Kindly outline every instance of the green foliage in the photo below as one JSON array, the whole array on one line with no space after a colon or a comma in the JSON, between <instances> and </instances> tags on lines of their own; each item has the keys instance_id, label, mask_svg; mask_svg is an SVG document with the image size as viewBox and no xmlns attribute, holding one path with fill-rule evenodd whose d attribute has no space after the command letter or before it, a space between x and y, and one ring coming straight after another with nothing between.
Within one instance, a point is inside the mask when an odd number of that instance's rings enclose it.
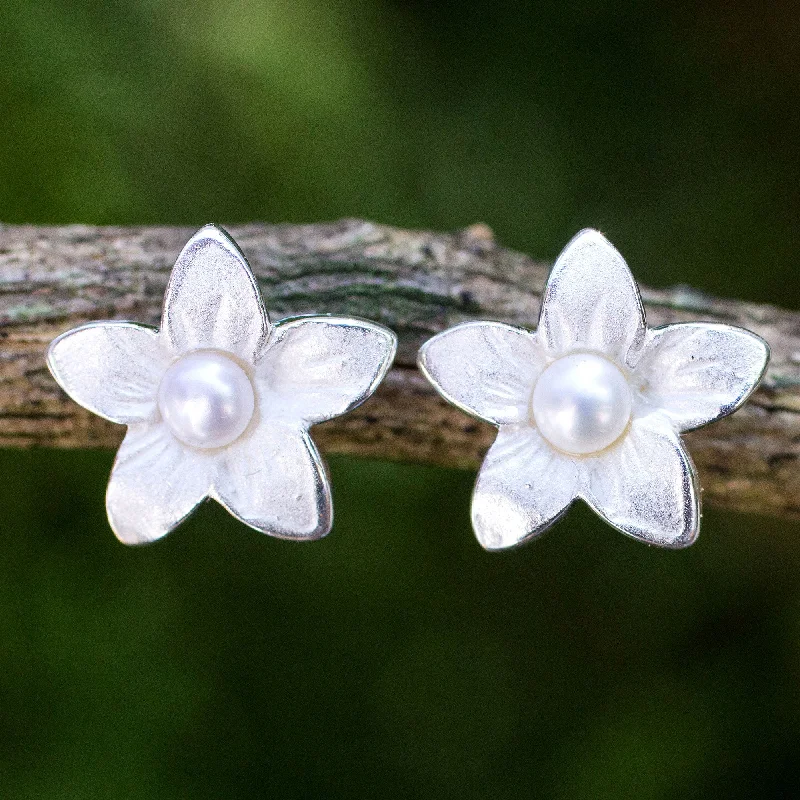
<instances>
[{"instance_id":1,"label":"green foliage","mask_svg":"<svg viewBox=\"0 0 800 800\"><path fill-rule=\"evenodd\" d=\"M332 536L316 544L296 545L259 536L210 503L174 534L150 549L124 549L104 521L103 492L112 457L109 453L1 452L0 530L0 796L5 800L352 797L745 798L796 795L800 725L800 584L796 524L708 512L699 543L686 553L659 552L627 540L578 507L540 542L510 554L481 552L468 528L470 474L336 459L332 464L337 520ZM182 223L309 220L358 215L403 225L450 229L485 220L505 243L550 258L583 225L599 226L620 246L643 283L684 281L713 292L796 306L800 277L795 265L798 204L796 40L790 6L746 11L718 4L674 10L630 2L510 4L371 0L230 0L211 2L0 0L0 219L6 222Z\"/></svg>"}]
</instances>

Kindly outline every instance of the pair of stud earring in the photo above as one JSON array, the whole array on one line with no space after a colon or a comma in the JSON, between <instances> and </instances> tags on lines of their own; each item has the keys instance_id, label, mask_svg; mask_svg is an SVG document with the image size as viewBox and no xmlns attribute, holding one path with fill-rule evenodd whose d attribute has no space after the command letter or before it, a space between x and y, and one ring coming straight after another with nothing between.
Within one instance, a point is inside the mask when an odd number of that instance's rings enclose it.
<instances>
[{"instance_id":1,"label":"pair of stud earring","mask_svg":"<svg viewBox=\"0 0 800 800\"><path fill-rule=\"evenodd\" d=\"M678 435L735 411L758 385L770 355L765 341L747 330L720 324L680 323L649 330L636 283L620 253L599 233L588 229L574 237L557 260L547 281L536 331L496 322L467 322L443 331L421 346L418 365L440 394L459 408L500 428L477 477L472 502L472 523L479 542L489 551L515 546L547 530L579 497L619 531L650 544L674 548L691 545L700 530L700 492L695 469ZM348 412L373 394L393 361L398 337L389 329L369 321L331 316L296 317L270 324L255 278L237 244L221 229L208 225L192 237L179 256L168 282L160 329L119 321L89 323L60 335L49 346L47 361L53 376L70 397L90 411L129 428L116 457L106 494L107 517L116 536L127 545L153 542L173 530L207 497L214 498L245 524L272 536L307 541L327 535L332 525L332 501L326 467L309 434L309 426Z\"/></svg>"}]
</instances>

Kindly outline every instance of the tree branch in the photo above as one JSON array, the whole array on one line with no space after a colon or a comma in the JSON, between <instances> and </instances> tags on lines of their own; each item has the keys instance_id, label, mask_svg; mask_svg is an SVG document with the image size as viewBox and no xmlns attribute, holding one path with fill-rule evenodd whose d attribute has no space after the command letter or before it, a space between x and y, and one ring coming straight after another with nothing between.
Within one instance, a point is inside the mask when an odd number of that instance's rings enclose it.
<instances>
[{"instance_id":1,"label":"tree branch","mask_svg":"<svg viewBox=\"0 0 800 800\"><path fill-rule=\"evenodd\" d=\"M535 324L548 266L494 244L490 230L480 224L453 235L401 230L360 221L305 226L252 224L229 229L253 265L273 319L301 313L329 313L359 316L381 322L398 332L400 342L396 364L375 396L355 412L315 428L315 437L326 452L474 468L493 439L494 428L466 416L440 399L415 368L416 350L425 339L455 323L470 319L492 319L528 326ZM0 236L0 447L115 447L125 429L99 419L70 401L53 382L43 360L48 341L63 331L90 320L117 318L158 325L167 280L175 258L194 230L175 228L128 228L4 226ZM769 341L773 357L763 386L738 414L685 437L700 472L706 499L716 506L786 516L800 516L800 314L765 306L709 297L689 288L679 287L666 290L642 289L650 325L693 320L720 321L745 326Z\"/></svg>"}]
</instances>

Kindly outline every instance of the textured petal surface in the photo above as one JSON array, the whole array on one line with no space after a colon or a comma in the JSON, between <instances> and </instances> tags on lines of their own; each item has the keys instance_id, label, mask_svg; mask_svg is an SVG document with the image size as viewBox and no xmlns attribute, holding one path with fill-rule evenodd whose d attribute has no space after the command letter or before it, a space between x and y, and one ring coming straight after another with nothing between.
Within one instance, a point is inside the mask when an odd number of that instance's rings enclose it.
<instances>
[{"instance_id":1,"label":"textured petal surface","mask_svg":"<svg viewBox=\"0 0 800 800\"><path fill-rule=\"evenodd\" d=\"M576 495L577 485L577 471L573 462L546 444L536 429L528 426L504 426L487 454L479 473L472 499L472 523L480 544L490 551L514 546L543 532L564 512Z\"/></svg>"},{"instance_id":2,"label":"textured petal surface","mask_svg":"<svg viewBox=\"0 0 800 800\"><path fill-rule=\"evenodd\" d=\"M573 350L589 350L604 353L621 364L628 364L628 357L635 355L644 340L644 314L638 289L632 275L620 253L596 230L584 230L576 235L567 245L558 258L549 276L543 297L538 330L543 345L552 357Z\"/></svg>"},{"instance_id":3,"label":"textured petal surface","mask_svg":"<svg viewBox=\"0 0 800 800\"><path fill-rule=\"evenodd\" d=\"M255 279L244 256L230 237L218 228L209 225L200 230L185 246L173 268L165 298L161 331L175 354L197 349L217 349L234 353L247 362L253 362L266 339L269 322Z\"/></svg>"},{"instance_id":4,"label":"textured petal surface","mask_svg":"<svg viewBox=\"0 0 800 800\"><path fill-rule=\"evenodd\" d=\"M769 356L768 346L761 338L741 328L719 324L687 323L670 325L650 332L647 345L636 369L637 380L642 384L642 392L648 402L668 415L679 430L690 430L734 411L747 399L761 378Z\"/></svg>"},{"instance_id":5,"label":"textured petal surface","mask_svg":"<svg viewBox=\"0 0 800 800\"><path fill-rule=\"evenodd\" d=\"M213 495L235 516L246 524L260 531L280 538L302 540L316 539L328 534L332 524L332 505L329 485L322 460L308 434L302 427L273 420L262 420L253 432L224 451Z\"/></svg>"},{"instance_id":6,"label":"textured petal surface","mask_svg":"<svg viewBox=\"0 0 800 800\"><path fill-rule=\"evenodd\" d=\"M167 358L161 347L157 332L149 328L124 322L87 323L60 336L51 343L47 357L48 366L55 379L73 400L93 412L111 421L124 424L152 419L157 416L157 393L160 380L167 365Z\"/></svg>"},{"instance_id":7,"label":"textured petal surface","mask_svg":"<svg viewBox=\"0 0 800 800\"><path fill-rule=\"evenodd\" d=\"M545 366L545 359L536 335L517 327L493 322L467 322L453 327L431 338L419 350L419 367L439 392L450 402L467 412L497 425L522 423L528 420L530 397L536 380Z\"/></svg>"},{"instance_id":8,"label":"textured petal surface","mask_svg":"<svg viewBox=\"0 0 800 800\"><path fill-rule=\"evenodd\" d=\"M110 524L117 537L126 544L142 544L154 541L168 533L189 515L196 505L203 500L212 485L214 458L186 448L175 439L163 423L130 426L117 455L106 494L106 505Z\"/></svg>"},{"instance_id":9,"label":"textured petal surface","mask_svg":"<svg viewBox=\"0 0 800 800\"><path fill-rule=\"evenodd\" d=\"M396 337L393 332L377 324L351 319L331 317L297 318L279 323L273 329L266 352L256 368L256 381L261 392L268 398L269 416L305 421L309 423L319 422L345 413L361 403L371 395L391 365L396 348Z\"/></svg>"},{"instance_id":10,"label":"textured petal surface","mask_svg":"<svg viewBox=\"0 0 800 800\"><path fill-rule=\"evenodd\" d=\"M581 494L596 511L611 524L626 534L650 544L673 548L688 546L694 541L699 531L700 507L697 481L693 465L670 422L665 416L655 413L633 420L628 433L619 444L599 455L582 461L584 486Z\"/></svg>"}]
</instances>

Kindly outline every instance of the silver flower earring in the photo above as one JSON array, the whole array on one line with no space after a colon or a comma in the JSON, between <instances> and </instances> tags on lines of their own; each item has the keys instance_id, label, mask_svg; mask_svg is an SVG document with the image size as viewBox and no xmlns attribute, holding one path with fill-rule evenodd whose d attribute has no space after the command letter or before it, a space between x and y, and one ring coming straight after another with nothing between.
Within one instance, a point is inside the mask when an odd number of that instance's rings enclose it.
<instances>
[{"instance_id":1,"label":"silver flower earring","mask_svg":"<svg viewBox=\"0 0 800 800\"><path fill-rule=\"evenodd\" d=\"M479 542L488 550L511 547L536 536L553 524L577 497L583 499L614 528L649 544L679 549L692 543L698 534L700 519L699 489L695 469L678 435L735 411L756 387L765 369L769 353L765 341L747 330L720 324L684 323L648 330L637 286L621 254L598 232L585 229L568 244L553 266L543 296L538 327L535 332L495 322L468 322L435 335L420 348L419 367L445 399L469 413L499 427L499 433L480 470L472 498L472 522Z\"/></svg>"},{"instance_id":2,"label":"silver flower earring","mask_svg":"<svg viewBox=\"0 0 800 800\"><path fill-rule=\"evenodd\" d=\"M119 321L90 323L63 334L51 343L46 361L54 377L71 398L97 415L129 427L111 473L106 499L109 522L118 538L129 545L151 542L173 530L205 497L213 497L245 524L265 533L285 539L317 539L329 532L332 522L331 494L324 464L308 432L309 425L346 413L371 395L392 363L397 341L393 332L377 324L354 319L321 316L290 319L270 325L257 284L242 253L225 231L207 225L190 240L176 261L166 293L160 330Z\"/></svg>"}]
</instances>

